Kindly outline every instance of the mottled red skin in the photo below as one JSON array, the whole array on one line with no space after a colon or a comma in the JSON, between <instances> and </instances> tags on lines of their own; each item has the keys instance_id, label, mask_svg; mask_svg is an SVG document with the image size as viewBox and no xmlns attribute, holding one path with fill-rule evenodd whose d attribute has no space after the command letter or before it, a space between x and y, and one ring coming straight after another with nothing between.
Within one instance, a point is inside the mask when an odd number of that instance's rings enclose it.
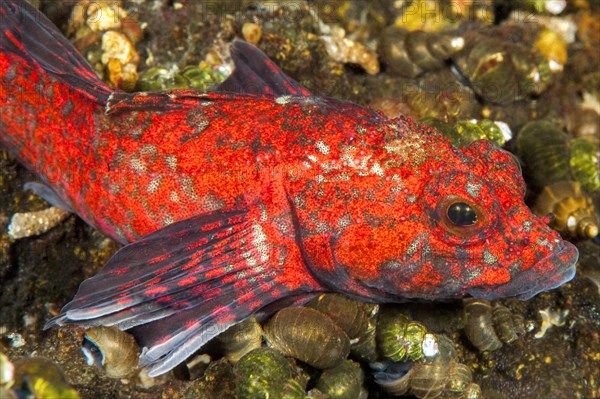
<instances>
[{"instance_id":1,"label":"mottled red skin","mask_svg":"<svg viewBox=\"0 0 600 399\"><path fill-rule=\"evenodd\" d=\"M186 91L130 95L115 93L107 102L59 79L17 55L0 52L0 75L2 82L0 126L1 142L63 198L83 219L120 243L133 242L166 226L217 210L244 212L217 228L240 218L248 232L242 244L230 242L206 251L240 262L235 246L252 247L235 270L244 270L271 284L250 292L246 274L219 279L221 285L193 291L196 300L212 301L233 284L237 307L244 303L253 311L278 298L302 292L339 291L368 300L396 301L408 298L445 299L471 295L488 298L512 296L528 297L571 279L578 252L529 211L523 202L525 188L518 165L511 155L486 142L477 142L464 149L453 148L438 132L404 118L389 120L380 114L351 103L302 95L290 96L248 95ZM477 211L478 223L470 227L454 227L445 213L450 204L457 201L468 203ZM155 272L139 294L148 299L170 291L160 272ZM116 287L110 305L134 306L139 296L127 295L128 290L141 280L131 278L131 282ZM106 307L92 306L93 289L80 295L81 317L91 319L107 314ZM233 316L233 303L209 309L223 326L240 320ZM203 281L211 281L228 273L222 266L199 272ZM126 275L133 269L124 262L114 261L110 276ZM183 313L174 315L189 332L201 323ZM169 253L144 257L146 264L167 264ZM78 321L76 298L64 317ZM172 307L191 308L190 302L167 298ZM201 268L188 257L180 273ZM177 280L178 287L192 286L200 277ZM174 337L170 335L153 339L153 345Z\"/></svg>"}]
</instances>

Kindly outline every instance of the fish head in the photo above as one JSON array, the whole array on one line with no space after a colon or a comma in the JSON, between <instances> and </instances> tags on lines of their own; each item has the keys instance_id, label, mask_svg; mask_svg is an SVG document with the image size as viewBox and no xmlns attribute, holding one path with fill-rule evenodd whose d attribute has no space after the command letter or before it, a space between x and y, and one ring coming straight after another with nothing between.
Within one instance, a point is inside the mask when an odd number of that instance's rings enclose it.
<instances>
[{"instance_id":1,"label":"fish head","mask_svg":"<svg viewBox=\"0 0 600 399\"><path fill-rule=\"evenodd\" d=\"M373 203L368 211L372 214L387 214L374 223L348 226L333 239L330 246L335 267L349 271L345 291L358 296L394 300L409 298L433 300L460 298L466 296L489 299L512 297L527 299L540 292L555 288L573 278L578 254L576 247L564 240L547 225L548 220L536 217L524 203L525 185L518 162L512 154L497 147L489 141L478 141L465 148L455 148L437 134L426 147L430 154L423 157L424 161L407 172L405 168L396 173L404 173L404 186L410 194L402 196L390 206Z\"/></svg>"},{"instance_id":2,"label":"fish head","mask_svg":"<svg viewBox=\"0 0 600 399\"><path fill-rule=\"evenodd\" d=\"M386 291L403 279L411 277L422 283L413 288L413 296L427 298L450 298L466 296L488 299L511 297L528 299L540 292L555 288L573 278L578 254L576 247L563 239L549 227L546 219L535 216L524 203L526 189L518 162L512 154L497 147L489 141L480 140L465 148L449 150L445 166L433 172L420 193L419 201L422 211L422 230L413 236L401 261L387 265L393 269L401 264L414 266L420 271L412 275L387 273Z\"/></svg>"}]
</instances>

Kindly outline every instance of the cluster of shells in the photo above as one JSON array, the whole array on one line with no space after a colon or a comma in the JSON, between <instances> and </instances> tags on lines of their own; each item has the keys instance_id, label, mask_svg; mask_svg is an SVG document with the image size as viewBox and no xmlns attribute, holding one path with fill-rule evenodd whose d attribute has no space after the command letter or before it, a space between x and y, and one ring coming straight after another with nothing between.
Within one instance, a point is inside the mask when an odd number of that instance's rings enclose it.
<instances>
[{"instance_id":1,"label":"cluster of shells","mask_svg":"<svg viewBox=\"0 0 600 399\"><path fill-rule=\"evenodd\" d=\"M173 375L196 379L207 366L208 352L222 356L233 366L235 392L239 398L258 398L277 397L304 398L308 393L311 397L361 399L369 396L365 380L373 380L383 392L396 396L411 394L419 398L481 398L481 390L472 380L472 373L468 366L458 362L453 343L444 335L433 334L422 323L412 320L404 313L393 307L380 309L378 305L362 303L338 294L324 294L305 306L283 308L262 324L251 318L229 329L206 347L194 358L176 370ZM113 327L93 327L86 331L83 350L89 365L97 365L111 378L132 378L141 371L136 367L139 349L132 336ZM197 364L202 364L200 373Z\"/></svg>"},{"instance_id":2,"label":"cluster of shells","mask_svg":"<svg viewBox=\"0 0 600 399\"><path fill-rule=\"evenodd\" d=\"M142 39L143 29L139 23L123 9L121 1L100 1L82 0L74 6L69 22L68 34L76 48L81 52L95 69L98 74L115 87L125 90L133 90L138 79L137 67L140 57L134 46Z\"/></svg>"},{"instance_id":3,"label":"cluster of shells","mask_svg":"<svg viewBox=\"0 0 600 399\"><path fill-rule=\"evenodd\" d=\"M202 380L212 365L226 362L228 372L211 376L212 379L227 379L232 388L232 395L241 398L267 398L271 397L300 398L304 397L363 399L374 391L392 396L411 395L418 398L475 399L483 397L480 387L474 382L472 369L459 361L454 342L446 335L434 333L422 323L411 319L405 308L363 303L338 294L322 294L304 307L290 307L281 309L261 324L253 317L235 325L212 341L197 354L169 374L152 380L138 364L140 349L133 336L114 327L97 326L87 329L82 343L82 351L88 365L95 366L108 377L134 383L142 390L173 379L186 380ZM466 337L479 351L493 351L516 341L531 328L521 317L500 304L481 300L465 299L463 316L458 315ZM13 363L0 352L2 394L10 398L25 395L37 398L49 397L55 394L67 398L78 398L77 393L66 381L58 365L45 358L23 358Z\"/></svg>"}]
</instances>

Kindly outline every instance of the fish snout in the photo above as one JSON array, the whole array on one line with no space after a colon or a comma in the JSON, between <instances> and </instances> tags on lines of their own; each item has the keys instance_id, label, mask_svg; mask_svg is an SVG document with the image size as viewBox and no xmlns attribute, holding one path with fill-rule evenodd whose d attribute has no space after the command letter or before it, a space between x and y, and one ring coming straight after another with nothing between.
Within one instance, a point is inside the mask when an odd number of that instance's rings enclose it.
<instances>
[{"instance_id":1,"label":"fish snout","mask_svg":"<svg viewBox=\"0 0 600 399\"><path fill-rule=\"evenodd\" d=\"M490 300L494 299L512 297L523 300L527 300L540 293L546 291L556 288L573 279L576 272L576 264L578 257L578 251L576 247L568 241L559 240L551 253L535 263L535 264L526 270L522 270L516 267L511 273L511 277L510 281L502 285L493 287L486 286L472 287L467 289L467 293L473 297Z\"/></svg>"}]
</instances>

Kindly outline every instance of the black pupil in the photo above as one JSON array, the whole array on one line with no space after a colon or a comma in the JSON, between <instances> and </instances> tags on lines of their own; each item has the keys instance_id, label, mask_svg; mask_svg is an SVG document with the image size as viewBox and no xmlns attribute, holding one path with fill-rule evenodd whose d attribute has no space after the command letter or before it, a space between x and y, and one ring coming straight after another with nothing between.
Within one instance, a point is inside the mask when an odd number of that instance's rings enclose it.
<instances>
[{"instance_id":1,"label":"black pupil","mask_svg":"<svg viewBox=\"0 0 600 399\"><path fill-rule=\"evenodd\" d=\"M477 221L477 216L473 208L469 205L460 201L449 206L447 213L448 218L454 225L459 226L469 226L475 224Z\"/></svg>"}]
</instances>

